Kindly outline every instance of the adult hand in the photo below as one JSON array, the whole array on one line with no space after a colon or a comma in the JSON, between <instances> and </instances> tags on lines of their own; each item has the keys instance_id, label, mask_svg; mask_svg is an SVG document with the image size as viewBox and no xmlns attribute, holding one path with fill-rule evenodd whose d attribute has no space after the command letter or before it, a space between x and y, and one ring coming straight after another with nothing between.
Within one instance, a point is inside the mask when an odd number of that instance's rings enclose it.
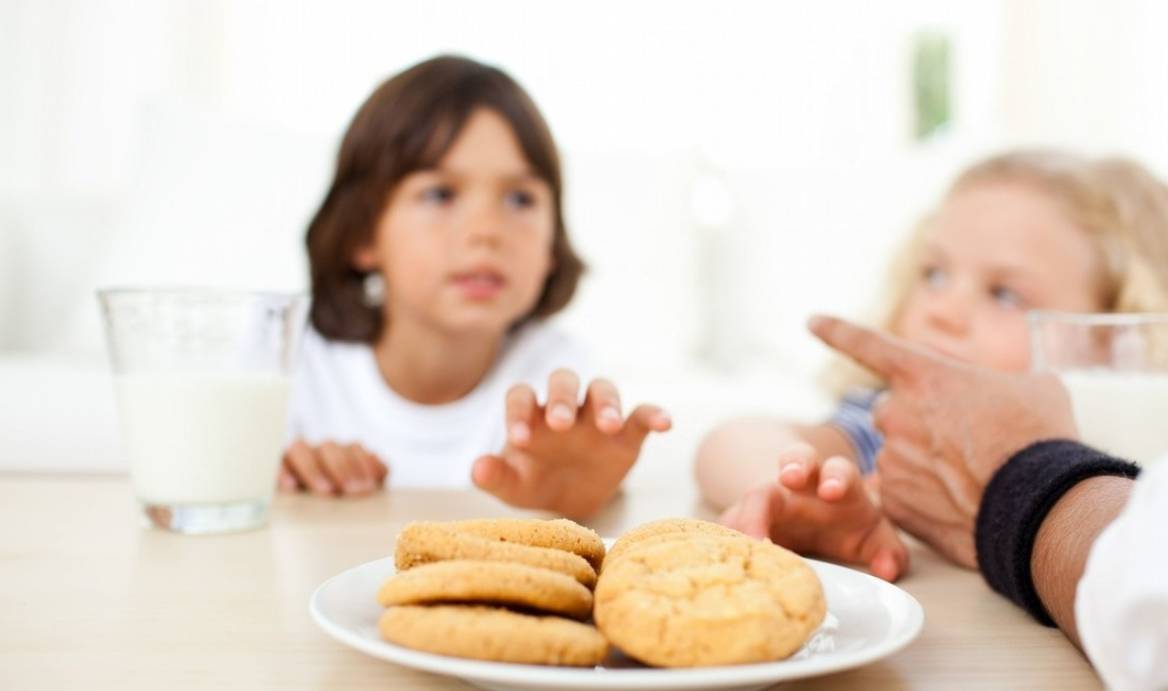
<instances>
[{"instance_id":1,"label":"adult hand","mask_svg":"<svg viewBox=\"0 0 1168 691\"><path fill-rule=\"evenodd\" d=\"M950 360L895 338L830 317L813 317L809 329L828 345L873 371L884 380L888 388L873 411L876 425L885 436L885 443L876 460L881 480L881 498L884 511L900 527L928 543L951 560L971 568L977 567L974 528L982 494L991 477L1013 454L1035 442L1047 439L1074 439L1078 436L1067 391L1053 375L1009 374L979 368Z\"/></svg>"}]
</instances>

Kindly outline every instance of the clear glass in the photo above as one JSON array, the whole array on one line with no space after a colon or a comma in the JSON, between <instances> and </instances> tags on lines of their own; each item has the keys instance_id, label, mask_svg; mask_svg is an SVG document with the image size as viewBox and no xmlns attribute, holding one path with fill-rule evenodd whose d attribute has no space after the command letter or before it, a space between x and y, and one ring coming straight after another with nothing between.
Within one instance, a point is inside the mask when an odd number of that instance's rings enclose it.
<instances>
[{"instance_id":1,"label":"clear glass","mask_svg":"<svg viewBox=\"0 0 1168 691\"><path fill-rule=\"evenodd\" d=\"M201 289L129 288L98 291L115 381L124 443L129 458L133 488L147 522L157 527L187 534L231 532L264 526L275 485L285 435L290 376L308 302L302 295Z\"/></svg>"},{"instance_id":2,"label":"clear glass","mask_svg":"<svg viewBox=\"0 0 1168 691\"><path fill-rule=\"evenodd\" d=\"M1033 370L1057 374L1069 391L1083 442L1115 455L1144 465L1168 457L1168 314L1083 314L1039 311L1029 315Z\"/></svg>"}]
</instances>

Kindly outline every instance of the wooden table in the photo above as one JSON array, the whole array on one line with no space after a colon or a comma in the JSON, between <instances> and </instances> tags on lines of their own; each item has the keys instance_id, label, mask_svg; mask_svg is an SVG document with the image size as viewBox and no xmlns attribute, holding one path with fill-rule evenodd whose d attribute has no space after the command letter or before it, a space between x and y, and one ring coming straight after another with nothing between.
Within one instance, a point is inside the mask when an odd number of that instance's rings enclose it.
<instances>
[{"instance_id":1,"label":"wooden table","mask_svg":"<svg viewBox=\"0 0 1168 691\"><path fill-rule=\"evenodd\" d=\"M186 537L141 527L133 506L129 484L123 477L0 475L0 689L208 689L467 689L456 680L413 671L364 656L327 638L310 620L306 602L317 584L346 568L390 554L395 533L407 520L467 518L515 513L479 492L397 490L358 500L324 500L306 496L280 496L269 528L247 533L209 537ZM1043 628L986 588L978 575L944 563L920 545L913 545L913 571L900 584L922 602L927 616L923 633L911 646L890 658L857 670L784 686L791 689L873 689L942 688L1097 689L1100 685L1084 658L1055 630ZM613 535L646 520L671 515L704 515L688 492L630 491L592 523L604 535Z\"/></svg>"}]
</instances>

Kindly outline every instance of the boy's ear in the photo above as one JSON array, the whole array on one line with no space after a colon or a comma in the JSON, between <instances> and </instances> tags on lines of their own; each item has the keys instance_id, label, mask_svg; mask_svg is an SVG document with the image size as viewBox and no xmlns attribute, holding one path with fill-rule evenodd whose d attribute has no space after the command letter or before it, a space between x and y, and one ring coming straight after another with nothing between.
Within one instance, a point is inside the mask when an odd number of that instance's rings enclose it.
<instances>
[{"instance_id":1,"label":"boy's ear","mask_svg":"<svg viewBox=\"0 0 1168 691\"><path fill-rule=\"evenodd\" d=\"M377 260L375 251L371 244L366 244L357 248L352 257L352 264L358 271L365 272L369 272L377 269Z\"/></svg>"}]
</instances>

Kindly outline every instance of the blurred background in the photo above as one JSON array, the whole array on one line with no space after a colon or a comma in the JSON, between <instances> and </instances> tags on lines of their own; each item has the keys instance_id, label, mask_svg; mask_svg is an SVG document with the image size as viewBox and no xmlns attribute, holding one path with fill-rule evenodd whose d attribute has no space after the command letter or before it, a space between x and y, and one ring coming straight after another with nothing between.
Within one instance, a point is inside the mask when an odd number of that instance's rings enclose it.
<instances>
[{"instance_id":1,"label":"blurred background","mask_svg":"<svg viewBox=\"0 0 1168 691\"><path fill-rule=\"evenodd\" d=\"M110 284L171 283L277 289L306 288L303 231L328 182L336 146L355 108L386 76L439 52L459 53L501 66L527 87L551 124L565 158L568 229L592 270L560 324L591 344L604 368L626 388L626 400L653 399L671 408L678 424L633 481L688 473L694 443L717 419L750 411L815 419L826 404L813 382L827 355L802 329L808 313L824 310L862 318L877 295L891 251L961 167L1007 146L1053 145L1130 155L1168 176L1168 3L1146 0L1075 2L1044 0L828 2L401 2L210 0L0 0L0 414L0 469L108 471L123 467L94 289Z\"/></svg>"}]
</instances>

